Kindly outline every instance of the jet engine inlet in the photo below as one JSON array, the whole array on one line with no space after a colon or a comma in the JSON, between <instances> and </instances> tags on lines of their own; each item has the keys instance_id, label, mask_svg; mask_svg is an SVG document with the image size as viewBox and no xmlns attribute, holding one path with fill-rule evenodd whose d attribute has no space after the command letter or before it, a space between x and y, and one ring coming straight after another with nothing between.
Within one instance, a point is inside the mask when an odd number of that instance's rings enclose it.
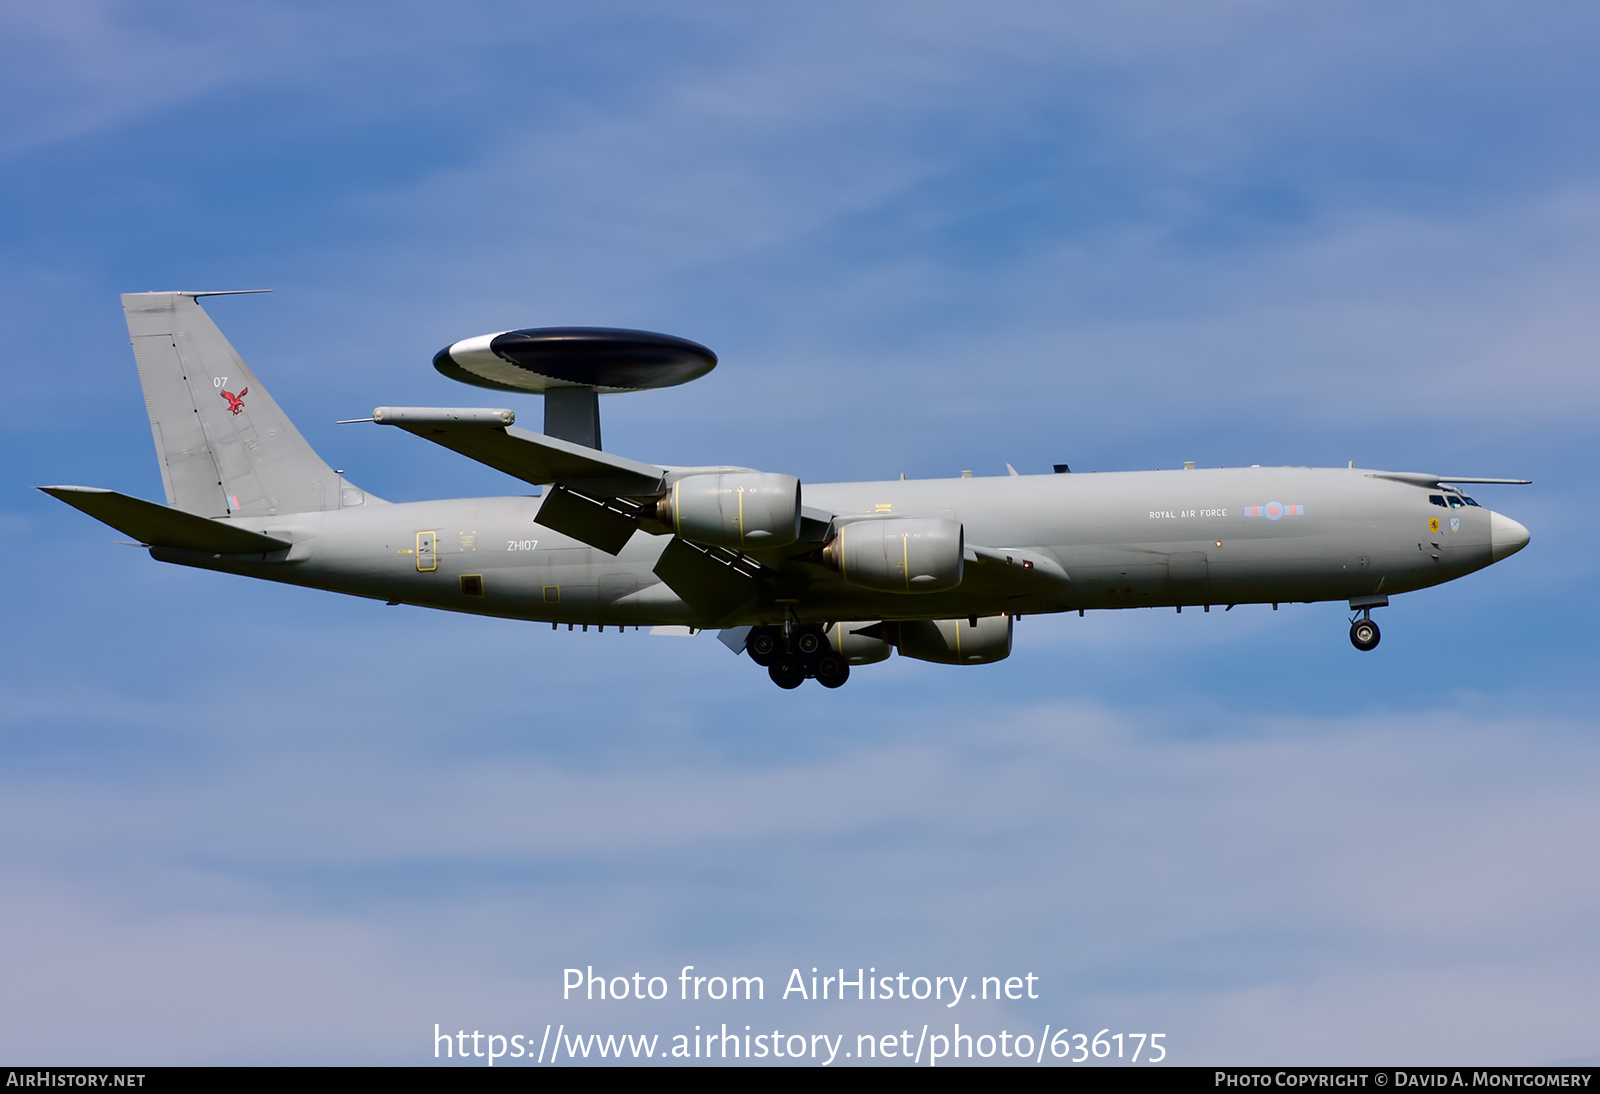
<instances>
[{"instance_id":1,"label":"jet engine inlet","mask_svg":"<svg viewBox=\"0 0 1600 1094\"><path fill-rule=\"evenodd\" d=\"M801 517L800 482L794 476L756 472L689 475L675 482L670 492L656 504L656 517L684 538L697 543L734 548L786 546L799 539Z\"/></svg>"},{"instance_id":2,"label":"jet engine inlet","mask_svg":"<svg viewBox=\"0 0 1600 1094\"><path fill-rule=\"evenodd\" d=\"M824 561L848 583L884 591L912 593L944 591L960 585L963 573L964 535L961 522L939 518L888 518L857 521L844 525L823 550Z\"/></svg>"}]
</instances>

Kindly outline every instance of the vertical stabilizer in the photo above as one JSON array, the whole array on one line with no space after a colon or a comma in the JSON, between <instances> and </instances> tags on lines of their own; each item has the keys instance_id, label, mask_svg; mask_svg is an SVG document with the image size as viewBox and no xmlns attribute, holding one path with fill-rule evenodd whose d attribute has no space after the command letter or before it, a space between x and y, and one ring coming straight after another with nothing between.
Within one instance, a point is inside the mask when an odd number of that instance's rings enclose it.
<instances>
[{"instance_id":1,"label":"vertical stabilizer","mask_svg":"<svg viewBox=\"0 0 1600 1094\"><path fill-rule=\"evenodd\" d=\"M316 454L196 301L197 293L155 292L121 296L151 423L168 505L206 517L253 516L328 510L365 503L365 494L346 483Z\"/></svg>"}]
</instances>

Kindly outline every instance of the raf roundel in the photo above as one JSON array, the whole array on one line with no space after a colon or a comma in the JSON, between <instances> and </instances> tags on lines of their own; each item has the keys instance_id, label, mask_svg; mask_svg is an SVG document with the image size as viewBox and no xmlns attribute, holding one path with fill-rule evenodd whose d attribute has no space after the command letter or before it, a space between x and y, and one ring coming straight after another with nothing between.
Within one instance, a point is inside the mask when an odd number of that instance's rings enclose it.
<instances>
[{"instance_id":1,"label":"raf roundel","mask_svg":"<svg viewBox=\"0 0 1600 1094\"><path fill-rule=\"evenodd\" d=\"M553 327L516 330L464 339L447 347L434 356L435 369L453 379L484 388L542 394L551 389L567 387L587 388L599 393L616 393L676 386L708 374L717 364L716 354L701 344L672 335L627 329L580 327Z\"/></svg>"},{"instance_id":2,"label":"raf roundel","mask_svg":"<svg viewBox=\"0 0 1600 1094\"><path fill-rule=\"evenodd\" d=\"M1243 512L1246 517L1264 517L1270 521L1276 521L1285 516L1291 516L1304 515L1304 506L1299 504L1285 505L1274 501L1263 505L1243 506Z\"/></svg>"}]
</instances>

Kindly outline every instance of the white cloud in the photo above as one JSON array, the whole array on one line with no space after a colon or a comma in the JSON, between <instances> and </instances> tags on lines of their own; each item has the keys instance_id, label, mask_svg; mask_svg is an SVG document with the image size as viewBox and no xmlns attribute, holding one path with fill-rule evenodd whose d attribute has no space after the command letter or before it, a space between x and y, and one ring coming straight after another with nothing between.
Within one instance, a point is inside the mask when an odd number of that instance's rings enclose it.
<instances>
[{"instance_id":1,"label":"white cloud","mask_svg":"<svg viewBox=\"0 0 1600 1094\"><path fill-rule=\"evenodd\" d=\"M913 704L858 719L853 745L835 743L813 760L738 760L700 739L689 760L572 766L513 743L494 758L443 755L426 769L381 754L393 713L381 704L363 729L321 719L284 755L265 764L231 747L210 770L177 779L115 778L8 788L1 824L20 835L8 849L5 932L37 940L27 955L13 953L7 982L26 985L64 973L105 999L127 998L150 980L168 985L159 1006L99 1033L100 1046L150 1044L161 1028L195 1029L214 1057L359 1059L420 1052L401 1016L446 1005L501 1025L555 1016L558 969L575 963L674 970L680 962L782 973L793 963L917 958L975 971L1014 964L1042 974L1050 1014L1116 1013L1126 1023L1165 1023L1179 1061L1533 1061L1583 1053L1595 972L1587 926L1600 909L1594 848L1580 837L1600 821L1586 790L1600 761L1585 725L1535 718L1486 723L1462 713L1308 719L1240 718L1225 736L1189 737L1176 710L1136 719L1087 705L943 712ZM48 990L8 1018L7 1029L56 1058L83 1058L66 1017L69 994ZM804 734L803 719L769 715L759 733ZM186 1045L162 1041L156 1059L204 1058Z\"/></svg>"}]
</instances>

